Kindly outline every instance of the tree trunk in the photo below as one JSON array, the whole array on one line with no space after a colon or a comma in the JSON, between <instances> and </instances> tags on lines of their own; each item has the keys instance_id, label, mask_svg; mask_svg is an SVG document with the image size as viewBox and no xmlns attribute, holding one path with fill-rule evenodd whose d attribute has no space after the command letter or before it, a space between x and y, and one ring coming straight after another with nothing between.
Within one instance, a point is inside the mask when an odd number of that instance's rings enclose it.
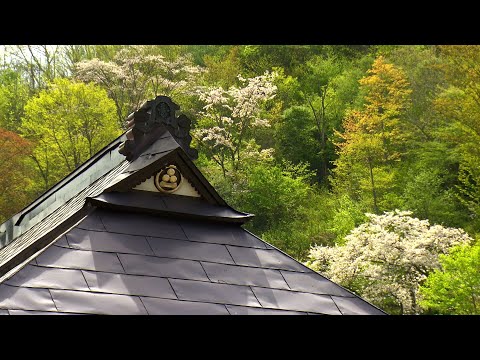
<instances>
[{"instance_id":1,"label":"tree trunk","mask_svg":"<svg viewBox=\"0 0 480 360\"><path fill-rule=\"evenodd\" d=\"M373 203L374 211L377 215L378 214L377 197L375 185L374 181L373 170L373 166L371 158L368 158L368 162L370 174L370 176L372 188Z\"/></svg>"},{"instance_id":2,"label":"tree trunk","mask_svg":"<svg viewBox=\"0 0 480 360\"><path fill-rule=\"evenodd\" d=\"M49 189L48 172L48 162L47 164L47 168L44 170L41 165L38 159L33 155L30 155L31 159L35 162L42 178L44 182L45 187L44 188L45 190L43 191L47 191Z\"/></svg>"},{"instance_id":3,"label":"tree trunk","mask_svg":"<svg viewBox=\"0 0 480 360\"><path fill-rule=\"evenodd\" d=\"M326 119L325 114L326 110L325 101L327 89L327 85L322 91L321 98L322 111L321 114L322 114L321 119L321 133L320 131L321 139L321 150L322 156L321 173L323 178L325 179L327 175L328 170L326 148Z\"/></svg>"},{"instance_id":4,"label":"tree trunk","mask_svg":"<svg viewBox=\"0 0 480 360\"><path fill-rule=\"evenodd\" d=\"M315 121L317 129L317 132L320 144L320 151L322 155L322 157L320 167L317 172L318 183L325 179L326 172L325 170L326 166L326 162L324 158L324 126L322 126L322 120L318 114L317 113L311 101L309 100L308 99L308 103L312 111Z\"/></svg>"}]
</instances>

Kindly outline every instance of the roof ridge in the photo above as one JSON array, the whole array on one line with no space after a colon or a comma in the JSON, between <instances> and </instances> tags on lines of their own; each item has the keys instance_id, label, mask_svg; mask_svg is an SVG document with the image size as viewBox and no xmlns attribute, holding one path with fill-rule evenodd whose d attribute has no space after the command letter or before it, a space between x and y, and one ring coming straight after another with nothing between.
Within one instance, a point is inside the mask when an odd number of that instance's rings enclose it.
<instances>
[{"instance_id":1,"label":"roof ridge","mask_svg":"<svg viewBox=\"0 0 480 360\"><path fill-rule=\"evenodd\" d=\"M126 133L127 140L120 145L120 153L126 156L127 160L133 161L137 158L149 147L167 131L171 134L173 138L183 149L188 156L193 159L198 158L198 153L196 149L190 147L191 140L190 129L191 121L186 115L182 114L177 117L176 112L181 108L167 96L157 96L155 99L145 102L139 109L128 116L126 120L128 129Z\"/></svg>"},{"instance_id":2,"label":"roof ridge","mask_svg":"<svg viewBox=\"0 0 480 360\"><path fill-rule=\"evenodd\" d=\"M100 150L93 156L50 188L20 211L0 225L0 249L33 227L50 214L84 190L99 179L103 177L125 160L121 155L114 151L126 137L125 132ZM50 211L42 216L45 209L50 209ZM89 179L82 178L78 175L83 174Z\"/></svg>"}]
</instances>

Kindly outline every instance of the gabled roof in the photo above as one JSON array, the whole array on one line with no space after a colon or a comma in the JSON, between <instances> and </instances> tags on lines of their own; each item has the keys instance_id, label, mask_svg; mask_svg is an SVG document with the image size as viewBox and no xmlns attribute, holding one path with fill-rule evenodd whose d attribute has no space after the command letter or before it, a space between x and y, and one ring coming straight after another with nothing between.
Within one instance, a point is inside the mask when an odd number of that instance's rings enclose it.
<instances>
[{"instance_id":1,"label":"gabled roof","mask_svg":"<svg viewBox=\"0 0 480 360\"><path fill-rule=\"evenodd\" d=\"M142 108L140 129L145 132L136 134L134 139L127 133L113 142L1 227L9 231L0 254L0 314L252 314L384 314L380 310L300 263L241 227L252 215L239 212L227 205L192 162L195 152L191 151L185 131L187 122L183 119L181 132L174 125L180 123L171 109L176 109L168 98L160 97ZM172 169L172 183L179 184L196 196L179 195L151 187L138 187L142 183L156 181L164 169Z\"/></svg>"}]
</instances>

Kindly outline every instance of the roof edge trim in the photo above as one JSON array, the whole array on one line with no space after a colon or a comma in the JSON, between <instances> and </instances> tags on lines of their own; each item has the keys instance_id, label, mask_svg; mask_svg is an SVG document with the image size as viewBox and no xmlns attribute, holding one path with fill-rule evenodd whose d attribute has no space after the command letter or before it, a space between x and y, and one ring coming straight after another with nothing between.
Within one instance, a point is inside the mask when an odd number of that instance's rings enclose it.
<instances>
[{"instance_id":1,"label":"roof edge trim","mask_svg":"<svg viewBox=\"0 0 480 360\"><path fill-rule=\"evenodd\" d=\"M90 204L86 203L81 209L47 233L42 236L29 246L16 253L9 259L0 265L0 279L11 270L23 262L27 259L48 246L52 242L56 240L60 236L66 232L74 226L93 210Z\"/></svg>"},{"instance_id":2,"label":"roof edge trim","mask_svg":"<svg viewBox=\"0 0 480 360\"><path fill-rule=\"evenodd\" d=\"M121 143L122 137L125 137L125 133L123 133L113 141L100 150L91 158L85 162L80 166L72 172L67 175L44 193L28 205L18 213L19 217L15 222L15 226L19 226L27 214L43 203L46 199L55 194L55 192L64 187L68 185L70 181L80 174L86 171L98 161L106 154L112 151L118 147Z\"/></svg>"},{"instance_id":3,"label":"roof edge trim","mask_svg":"<svg viewBox=\"0 0 480 360\"><path fill-rule=\"evenodd\" d=\"M235 223L241 225L245 223L255 216L251 214L239 212L229 207L218 206L218 212L211 211L211 214L202 213L202 208L178 209L166 208L150 206L143 204L122 204L121 201L116 202L110 195L110 199L109 199L102 195L95 197L87 197L86 201L95 207L110 209L116 211L125 211L164 216L168 217L198 220L203 220L227 223ZM192 200L192 203L202 201L198 199L188 199L188 201ZM108 194L112 195L115 193L110 193ZM136 191L137 193L142 191Z\"/></svg>"}]
</instances>

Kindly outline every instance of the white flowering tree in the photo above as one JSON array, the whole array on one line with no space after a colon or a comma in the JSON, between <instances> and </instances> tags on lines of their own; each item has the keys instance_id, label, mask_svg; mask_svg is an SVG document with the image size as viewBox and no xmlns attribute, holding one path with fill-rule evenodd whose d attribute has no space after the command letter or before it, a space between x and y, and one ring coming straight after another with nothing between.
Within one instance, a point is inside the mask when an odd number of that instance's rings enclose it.
<instances>
[{"instance_id":1,"label":"white flowering tree","mask_svg":"<svg viewBox=\"0 0 480 360\"><path fill-rule=\"evenodd\" d=\"M202 68L193 64L191 57L187 56L178 56L173 60L169 60L157 52L155 47L139 45L126 47L117 52L112 61L103 61L95 58L91 60L86 60L76 63L75 74L78 79L87 82L94 82L105 88L111 98L116 102L118 121L122 124L129 113L137 109L145 101L158 95L174 96L186 92L193 87L199 74L203 72Z\"/></svg>"},{"instance_id":2,"label":"white flowering tree","mask_svg":"<svg viewBox=\"0 0 480 360\"><path fill-rule=\"evenodd\" d=\"M265 158L272 154L272 149L260 149L256 144L253 136L256 129L269 127L270 123L262 114L264 104L275 97L277 88L274 83L277 73L273 72L266 72L265 74L255 77L246 79L239 75L238 77L241 87L232 86L226 90L220 87L200 88L197 91L199 98L205 105L199 114L201 118L193 135L198 141L204 153L222 168L224 178L229 170L238 170L241 161L248 157L256 157Z\"/></svg>"},{"instance_id":3,"label":"white flowering tree","mask_svg":"<svg viewBox=\"0 0 480 360\"><path fill-rule=\"evenodd\" d=\"M391 313L404 314L417 314L422 312L418 303L419 285L423 283L429 273L434 269L440 268L439 255L448 253L449 248L455 245L471 243L472 239L461 229L449 228L438 225L430 225L428 220L421 220L411 217L411 212L394 210L394 212L386 212L382 215L367 214L368 221L352 230L345 238L346 242L343 246L328 247L316 246L311 248L307 265L314 269L323 273L333 281L337 282L354 291L373 303Z\"/></svg>"}]
</instances>

